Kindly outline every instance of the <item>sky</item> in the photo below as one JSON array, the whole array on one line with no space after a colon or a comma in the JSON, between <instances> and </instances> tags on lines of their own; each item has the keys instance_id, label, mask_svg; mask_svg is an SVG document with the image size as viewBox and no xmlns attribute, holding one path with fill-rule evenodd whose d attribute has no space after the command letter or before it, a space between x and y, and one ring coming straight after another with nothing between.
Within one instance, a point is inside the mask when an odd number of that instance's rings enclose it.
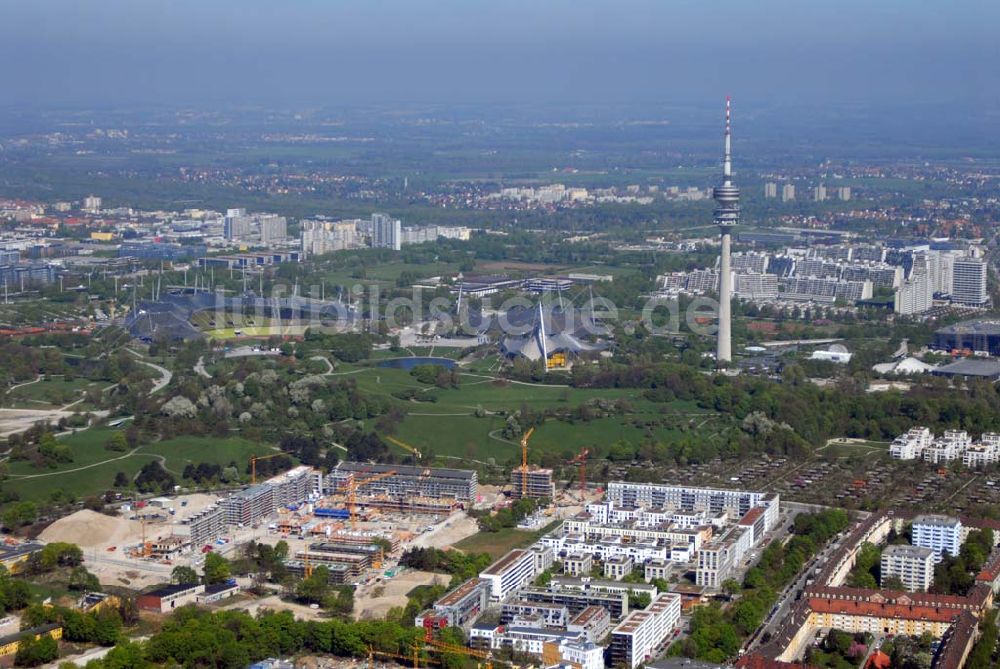
<instances>
[{"instance_id":1,"label":"sky","mask_svg":"<svg viewBox=\"0 0 1000 669\"><path fill-rule=\"evenodd\" d=\"M7 104L23 107L145 105L261 105L280 108L298 105L438 104L468 105L713 104L725 93L754 105L941 105L950 110L995 114L1000 100L1000 47L994 33L1000 22L1000 3L995 0L750 0L0 0L0 23L6 27L0 46L0 82Z\"/></svg>"}]
</instances>

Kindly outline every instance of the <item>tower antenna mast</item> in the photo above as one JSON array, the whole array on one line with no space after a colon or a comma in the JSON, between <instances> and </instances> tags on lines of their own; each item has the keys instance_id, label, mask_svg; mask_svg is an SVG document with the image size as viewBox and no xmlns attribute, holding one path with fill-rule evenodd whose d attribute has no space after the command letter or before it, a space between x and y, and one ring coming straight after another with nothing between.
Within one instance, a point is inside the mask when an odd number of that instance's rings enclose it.
<instances>
[{"instance_id":1,"label":"tower antenna mast","mask_svg":"<svg viewBox=\"0 0 1000 669\"><path fill-rule=\"evenodd\" d=\"M715 224L719 226L721 238L719 294L719 309L716 362L720 366L732 361L731 344L731 304L732 282L730 257L731 251L731 238L732 228L739 222L739 189L732 182L731 123L731 101L728 95L726 99L725 116L723 173L721 184L713 189L713 196L717 204L714 214Z\"/></svg>"}]
</instances>

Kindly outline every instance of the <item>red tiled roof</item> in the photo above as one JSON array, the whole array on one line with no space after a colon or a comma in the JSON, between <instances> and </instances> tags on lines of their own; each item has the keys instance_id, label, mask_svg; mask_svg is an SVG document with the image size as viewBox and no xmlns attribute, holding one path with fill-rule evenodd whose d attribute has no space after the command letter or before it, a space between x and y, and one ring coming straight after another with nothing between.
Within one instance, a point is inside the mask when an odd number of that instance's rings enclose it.
<instances>
[{"instance_id":1,"label":"red tiled roof","mask_svg":"<svg viewBox=\"0 0 1000 669\"><path fill-rule=\"evenodd\" d=\"M899 619L924 620L935 622L950 622L961 613L952 608L886 603L878 603L867 601L844 600L808 598L809 606L814 612L819 613Z\"/></svg>"},{"instance_id":2,"label":"red tiled roof","mask_svg":"<svg viewBox=\"0 0 1000 669\"><path fill-rule=\"evenodd\" d=\"M738 524L743 525L752 525L763 513L763 509L760 507L753 507L741 518Z\"/></svg>"},{"instance_id":3,"label":"red tiled roof","mask_svg":"<svg viewBox=\"0 0 1000 669\"><path fill-rule=\"evenodd\" d=\"M757 654L748 654L739 659L734 666L738 669L818 669L813 665L808 665L800 663L791 663L770 659Z\"/></svg>"},{"instance_id":4,"label":"red tiled roof","mask_svg":"<svg viewBox=\"0 0 1000 669\"><path fill-rule=\"evenodd\" d=\"M891 657L879 650L877 650L870 658L866 669L889 669L891 666Z\"/></svg>"},{"instance_id":5,"label":"red tiled roof","mask_svg":"<svg viewBox=\"0 0 1000 669\"><path fill-rule=\"evenodd\" d=\"M994 548L994 549L980 572L976 577L976 581L982 581L991 582L995 580L1000 573L1000 548Z\"/></svg>"},{"instance_id":6,"label":"red tiled roof","mask_svg":"<svg viewBox=\"0 0 1000 669\"><path fill-rule=\"evenodd\" d=\"M809 597L832 599L839 601L849 601L856 600L871 601L875 599L875 603L899 603L901 599L903 605L916 605L932 607L943 607L955 609L975 608L979 606L978 600L983 595L980 591L984 586L978 586L972 589L967 596L932 594L934 593L909 592L842 587L818 586L807 587L805 594Z\"/></svg>"}]
</instances>

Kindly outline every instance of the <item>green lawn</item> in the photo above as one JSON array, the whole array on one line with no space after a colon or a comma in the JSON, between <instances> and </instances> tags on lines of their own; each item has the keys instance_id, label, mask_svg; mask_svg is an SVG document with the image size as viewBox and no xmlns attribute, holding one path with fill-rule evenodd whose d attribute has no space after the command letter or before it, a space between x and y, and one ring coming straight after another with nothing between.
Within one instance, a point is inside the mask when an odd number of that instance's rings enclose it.
<instances>
[{"instance_id":1,"label":"green lawn","mask_svg":"<svg viewBox=\"0 0 1000 669\"><path fill-rule=\"evenodd\" d=\"M480 532L455 543L453 547L467 553L475 553L486 552L496 559L512 549L527 546L534 542L541 536L555 528L562 521L555 521L538 531L531 531L512 528L505 528L497 532Z\"/></svg>"},{"instance_id":2,"label":"green lawn","mask_svg":"<svg viewBox=\"0 0 1000 669\"><path fill-rule=\"evenodd\" d=\"M405 370L389 368L374 367L351 376L363 391L376 394L389 394L401 390L415 388L424 393L436 395L437 401L433 404L422 405L421 411L447 413L462 411L472 412L479 406L489 410L515 410L525 403L537 408L570 407L593 398L615 399L624 398L637 402L642 400L641 390L632 389L606 389L584 390L566 387L494 381L484 375L472 374L461 371L459 388L442 389L419 383Z\"/></svg>"},{"instance_id":3,"label":"green lawn","mask_svg":"<svg viewBox=\"0 0 1000 669\"><path fill-rule=\"evenodd\" d=\"M6 404L15 408L36 409L52 406L62 406L80 398L82 392L89 388L103 388L109 386L111 382L93 382L84 378L74 378L68 381L59 375L15 388L7 397Z\"/></svg>"},{"instance_id":4,"label":"green lawn","mask_svg":"<svg viewBox=\"0 0 1000 669\"><path fill-rule=\"evenodd\" d=\"M834 441L816 449L816 453L828 458L845 458L855 456L888 457L889 444L885 443L864 441L844 443Z\"/></svg>"},{"instance_id":5,"label":"green lawn","mask_svg":"<svg viewBox=\"0 0 1000 669\"><path fill-rule=\"evenodd\" d=\"M241 472L245 469L251 456L264 454L273 451L270 446L256 443L241 437L229 437L220 439L213 437L184 436L143 446L140 453L153 453L164 456L166 460L165 466L169 470L181 473L187 464L205 462L225 466L235 461Z\"/></svg>"},{"instance_id":6,"label":"green lawn","mask_svg":"<svg viewBox=\"0 0 1000 669\"><path fill-rule=\"evenodd\" d=\"M407 415L397 429L395 436L425 452L432 451L442 465L454 465L459 460L505 465L519 460L519 447L498 437L508 415L526 406L533 410L554 409L570 410L590 400L627 400L632 408L627 416L619 415L573 423L550 418L534 432L530 447L535 463L543 453L566 459L587 447L595 458L605 455L609 446L620 439L636 444L650 438L667 443L689 430L708 440L725 426L715 414L699 408L692 402L653 403L644 398L638 389L586 389L495 381L480 374L461 372L459 388L441 388L420 383L406 370L370 367L348 376L366 393L388 395L404 390L418 390L418 397L436 401L412 401L401 404ZM482 418L474 415L480 408L490 413ZM337 371L349 371L350 367L342 365Z\"/></svg>"},{"instance_id":7,"label":"green lawn","mask_svg":"<svg viewBox=\"0 0 1000 669\"><path fill-rule=\"evenodd\" d=\"M112 487L116 472L123 472L131 478L146 464L159 459L178 479L188 463L206 462L225 466L234 460L242 473L251 455L264 453L270 450L268 446L254 443L240 437L217 438L211 437L181 437L142 446L133 454L110 451L103 446L117 430L106 428L93 428L64 438L63 442L73 447L74 461L53 469L37 469L25 461L10 462L8 468L10 476L3 484L4 490L17 492L23 500L45 500L57 489L80 497L100 493Z\"/></svg>"},{"instance_id":8,"label":"green lawn","mask_svg":"<svg viewBox=\"0 0 1000 669\"><path fill-rule=\"evenodd\" d=\"M497 416L478 418L474 416L410 416L406 418L397 429L396 437L425 452L429 450L439 457L444 456L441 463L455 465L455 458L485 462L492 457L500 464L520 456L518 446L493 439L488 436L491 431L503 429L504 419ZM436 411L434 405L428 405L428 411ZM419 410L420 406L416 405L413 410Z\"/></svg>"},{"instance_id":9,"label":"green lawn","mask_svg":"<svg viewBox=\"0 0 1000 669\"><path fill-rule=\"evenodd\" d=\"M504 441L500 435L506 419L493 415L480 418L474 416L424 415L409 415L397 428L396 437L425 452L429 450L441 460L440 464L454 466L456 459L486 462L491 458L499 465L515 463L520 458L518 445ZM530 442L529 457L532 462L537 462L541 454L551 454L562 460L568 459L584 448L589 448L592 458L603 457L611 444L621 440L635 444L644 441L650 433L657 441L668 442L681 436L681 431L675 428L656 425L648 430L634 425L638 419L641 423L644 413L634 413L627 416L615 416L574 423L551 419L535 429ZM718 429L719 421L712 420L696 433L708 439ZM434 405L429 405L428 412L434 411Z\"/></svg>"}]
</instances>

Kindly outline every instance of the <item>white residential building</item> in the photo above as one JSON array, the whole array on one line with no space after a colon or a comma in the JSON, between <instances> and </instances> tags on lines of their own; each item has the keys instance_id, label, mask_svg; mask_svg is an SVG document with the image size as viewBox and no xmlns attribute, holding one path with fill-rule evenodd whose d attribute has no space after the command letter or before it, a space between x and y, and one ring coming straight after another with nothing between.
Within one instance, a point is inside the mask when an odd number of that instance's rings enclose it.
<instances>
[{"instance_id":1,"label":"white residential building","mask_svg":"<svg viewBox=\"0 0 1000 669\"><path fill-rule=\"evenodd\" d=\"M372 234L372 248L387 248L399 251L402 243L402 236L401 221L381 213L376 213L371 216Z\"/></svg>"},{"instance_id":2,"label":"white residential building","mask_svg":"<svg viewBox=\"0 0 1000 669\"><path fill-rule=\"evenodd\" d=\"M951 297L952 301L960 304L972 306L984 306L988 300L987 293L987 265L985 259L968 256L954 259L953 264L952 288Z\"/></svg>"},{"instance_id":3,"label":"white residential building","mask_svg":"<svg viewBox=\"0 0 1000 669\"><path fill-rule=\"evenodd\" d=\"M604 561L604 577L616 580L620 580L631 573L634 567L634 563L630 556L624 555L618 555Z\"/></svg>"},{"instance_id":4,"label":"white residential building","mask_svg":"<svg viewBox=\"0 0 1000 669\"><path fill-rule=\"evenodd\" d=\"M589 575L593 567L593 557L591 553L583 552L578 553L572 553L565 556L562 561L563 574L576 577Z\"/></svg>"},{"instance_id":5,"label":"white residential building","mask_svg":"<svg viewBox=\"0 0 1000 669\"><path fill-rule=\"evenodd\" d=\"M884 588L886 580L891 577L898 577L902 582L906 590L912 592L922 592L927 590L933 582L934 576L935 552L929 548L907 545L890 545L883 550L881 558L881 584Z\"/></svg>"},{"instance_id":6,"label":"white residential building","mask_svg":"<svg viewBox=\"0 0 1000 669\"><path fill-rule=\"evenodd\" d=\"M697 585L712 588L718 588L730 575L734 567L738 565L752 546L753 530L748 527L734 527L721 537L705 545L697 554L698 564L695 574Z\"/></svg>"},{"instance_id":7,"label":"white residential building","mask_svg":"<svg viewBox=\"0 0 1000 669\"><path fill-rule=\"evenodd\" d=\"M672 543L668 540L648 539L627 534L620 536L609 535L604 537L598 532L602 529L612 530L615 526L588 526L587 530L596 530L588 535L576 533L564 534L552 533L541 538L539 543L552 549L554 553L563 557L565 569L565 560L570 556L588 555L591 559L606 560L620 556L627 557L637 564L641 564L649 560L662 559L671 559ZM688 530L684 538L696 541L699 548L701 544L699 536L695 531ZM670 530L651 530L666 535Z\"/></svg>"},{"instance_id":8,"label":"white residential building","mask_svg":"<svg viewBox=\"0 0 1000 669\"><path fill-rule=\"evenodd\" d=\"M940 561L942 554L946 552L953 556L958 556L962 541L962 524L959 518L940 515L929 514L917 516L912 523L912 545L932 549L935 553L935 561Z\"/></svg>"},{"instance_id":9,"label":"white residential building","mask_svg":"<svg viewBox=\"0 0 1000 669\"><path fill-rule=\"evenodd\" d=\"M772 300L778 298L778 277L773 274L741 273L736 272L733 291L736 296L742 299L753 300Z\"/></svg>"},{"instance_id":10,"label":"white residential building","mask_svg":"<svg viewBox=\"0 0 1000 669\"><path fill-rule=\"evenodd\" d=\"M654 656L655 651L667 641L679 624L681 609L681 597L675 593L663 593L658 595L645 610L632 612L612 631L611 652L611 663L616 666L624 666L634 669Z\"/></svg>"},{"instance_id":11,"label":"white residential building","mask_svg":"<svg viewBox=\"0 0 1000 669\"><path fill-rule=\"evenodd\" d=\"M562 660L567 663L577 666L581 669L604 669L604 648L589 641L584 642L573 642L567 643L562 646L561 653Z\"/></svg>"},{"instance_id":12,"label":"white residential building","mask_svg":"<svg viewBox=\"0 0 1000 669\"><path fill-rule=\"evenodd\" d=\"M967 467L974 468L985 467L1000 462L1000 447L994 442L987 442L984 434L984 439L982 443L975 444L966 449L962 455L963 464Z\"/></svg>"},{"instance_id":13,"label":"white residential building","mask_svg":"<svg viewBox=\"0 0 1000 669\"><path fill-rule=\"evenodd\" d=\"M259 236L261 244L266 246L276 241L282 241L286 239L287 235L287 221L285 217L272 214L258 216L259 232Z\"/></svg>"},{"instance_id":14,"label":"white residential building","mask_svg":"<svg viewBox=\"0 0 1000 669\"><path fill-rule=\"evenodd\" d=\"M693 487L680 485L675 485L613 481L607 485L607 499L616 506L635 508L705 511L711 514L728 511L735 517L743 517L752 507L763 506L768 520L766 529L771 529L777 521L779 498L776 494L753 491Z\"/></svg>"},{"instance_id":15,"label":"white residential building","mask_svg":"<svg viewBox=\"0 0 1000 669\"><path fill-rule=\"evenodd\" d=\"M671 562L667 560L650 560L644 564L644 578L648 582L654 579L661 579L666 580L670 575L672 568Z\"/></svg>"},{"instance_id":16,"label":"white residential building","mask_svg":"<svg viewBox=\"0 0 1000 669\"><path fill-rule=\"evenodd\" d=\"M910 429L906 434L898 436L892 443L890 447L890 456L895 459L907 460L921 458L925 449L930 446L934 439L933 433L927 427L916 427Z\"/></svg>"},{"instance_id":17,"label":"white residential building","mask_svg":"<svg viewBox=\"0 0 1000 669\"><path fill-rule=\"evenodd\" d=\"M954 461L961 459L964 452L971 444L971 439L966 431L948 430L940 437L936 439L922 452L923 460L936 464Z\"/></svg>"},{"instance_id":18,"label":"white residential building","mask_svg":"<svg viewBox=\"0 0 1000 669\"><path fill-rule=\"evenodd\" d=\"M925 268L919 269L915 268L910 278L904 281L895 293L894 312L903 315L910 315L922 313L930 310L933 305L933 287L929 273Z\"/></svg>"},{"instance_id":19,"label":"white residential building","mask_svg":"<svg viewBox=\"0 0 1000 669\"><path fill-rule=\"evenodd\" d=\"M510 551L480 573L480 578L489 583L490 595L490 600L496 603L504 601L511 593L524 586L530 584L536 575L535 567L536 557L531 550L515 549Z\"/></svg>"}]
</instances>

